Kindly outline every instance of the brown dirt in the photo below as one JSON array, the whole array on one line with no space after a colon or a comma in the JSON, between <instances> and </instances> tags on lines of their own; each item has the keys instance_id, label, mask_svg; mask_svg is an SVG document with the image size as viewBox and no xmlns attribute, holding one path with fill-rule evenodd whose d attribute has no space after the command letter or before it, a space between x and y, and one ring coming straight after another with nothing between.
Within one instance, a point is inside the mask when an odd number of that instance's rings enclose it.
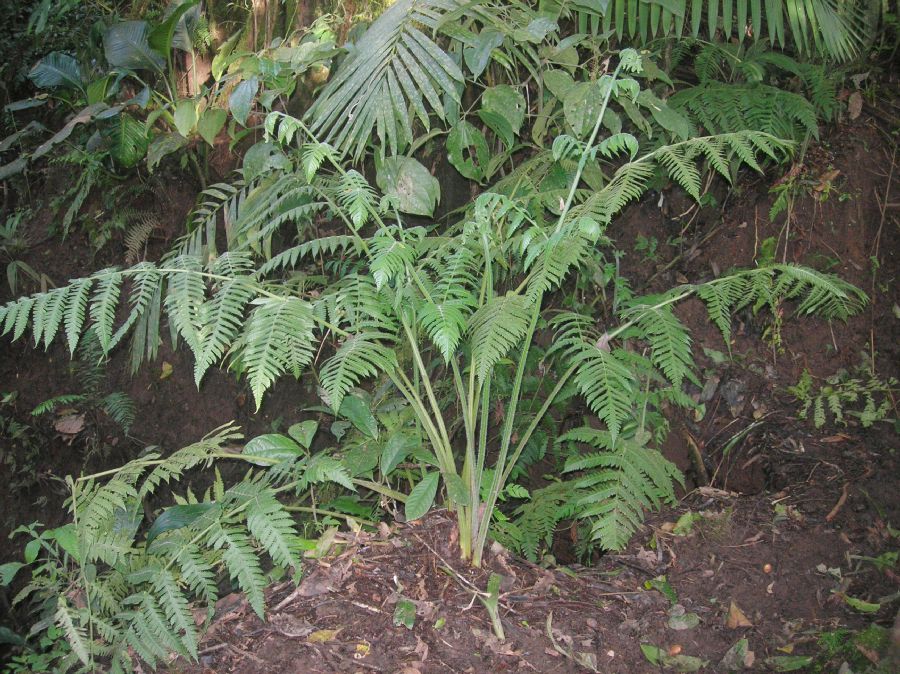
<instances>
[{"instance_id":1,"label":"brown dirt","mask_svg":"<svg viewBox=\"0 0 900 674\"><path fill-rule=\"evenodd\" d=\"M667 191L629 210L613 232L621 249L632 250L639 234L659 241L658 260L649 261L633 251L623 261L623 273L639 292L654 292L686 280L697 282L754 262L766 237L779 237L777 256L831 271L865 289L874 300L864 313L843 324L785 317L781 353L762 338L769 320L746 314L736 323L731 360L718 365L702 349L727 350L699 302L688 302L678 310L693 332L702 380L719 379L707 392L704 419L675 418L666 453L688 474L688 490L679 506L654 515L624 554L602 556L592 568L537 567L496 549L482 571L470 569L456 561L454 524L445 513L434 513L421 523L365 535L341 534L327 557L307 560L299 597L286 585L271 588L269 620L262 623L235 595L223 599L202 645L201 664L173 663L173 670L193 673L244 672L577 672L591 665L604 672L655 672L639 645L650 644L708 661L702 671L727 671L719 661L737 640L747 638L758 671L770 671L766 657L823 653L817 635L840 628L859 629L873 621L888 627L898 606L895 600L869 616L852 610L843 597L875 601L900 591L897 567L881 571L863 559L899 549L890 527L900 527L897 436L888 425L814 428L796 419L796 404L786 390L806 367L818 378L860 364L860 354L877 350L876 371L884 378L898 375L897 305L898 239L894 150L874 117L864 116L839 128L807 155L800 173L811 189L797 197L788 240L783 214L773 223L767 218L775 176L760 177L727 198L725 210L686 211L691 206ZM158 361L129 378L123 353L113 356L108 388L127 392L138 402L139 418L127 439L102 418L71 446L54 436L48 422L30 420L27 413L37 402L74 390L65 349L55 346L48 354L5 341L0 356L0 390L19 390L16 417L34 424L45 449L34 460L41 482L1 493L0 539L16 524L38 519L50 525L61 521L62 494L52 477L97 465L118 465L149 443L175 449L233 418L251 435L297 422L314 394L296 381L278 384L257 415L243 385L225 373L210 371L200 391L193 386L190 357L164 348ZM27 261L60 282L96 265L78 238L61 245L50 240L30 252ZM493 571L504 577L499 611L508 639L502 643L493 638L487 612L478 599ZM668 626L673 602L646 583L664 574L684 612L698 615L699 626L677 631ZM818 659L815 671L836 671L844 658L871 663L881 656L870 649L851 647L835 657ZM177 232L192 198L187 192L170 197L166 220ZM413 629L394 625L394 611L401 596L416 602L417 616ZM671 525L688 510L700 516L689 535L674 536ZM731 628L725 624L733 601L751 625ZM15 545L0 551L0 563L19 554ZM834 168L841 171L821 191L822 177ZM159 378L163 360L174 367L170 378ZM0 478L10 485L18 478L2 466ZM567 530L553 549L565 553ZM747 430L724 457L728 440ZM684 230L681 244L664 245ZM553 645L546 625L552 611ZM874 276L870 257L881 263ZM714 478L707 489L702 473Z\"/></svg>"}]
</instances>

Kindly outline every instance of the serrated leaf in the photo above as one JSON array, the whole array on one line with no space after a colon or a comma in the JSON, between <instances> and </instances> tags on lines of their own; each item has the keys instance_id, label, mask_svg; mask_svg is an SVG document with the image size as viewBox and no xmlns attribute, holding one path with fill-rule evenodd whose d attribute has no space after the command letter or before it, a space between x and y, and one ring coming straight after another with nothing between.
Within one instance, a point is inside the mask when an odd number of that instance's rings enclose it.
<instances>
[{"instance_id":1,"label":"serrated leaf","mask_svg":"<svg viewBox=\"0 0 900 674\"><path fill-rule=\"evenodd\" d=\"M258 436L249 441L244 448L241 456L248 457L260 457L260 461L250 461L259 465L271 465L273 460L279 462L294 460L305 455L303 448L292 439L286 436L272 433Z\"/></svg>"},{"instance_id":2,"label":"serrated leaf","mask_svg":"<svg viewBox=\"0 0 900 674\"><path fill-rule=\"evenodd\" d=\"M377 439L379 434L378 423L374 416L368 403L359 396L351 393L343 398L339 412L339 415L346 418L360 431L371 438Z\"/></svg>"},{"instance_id":3,"label":"serrated leaf","mask_svg":"<svg viewBox=\"0 0 900 674\"><path fill-rule=\"evenodd\" d=\"M291 425L288 429L288 435L298 443L302 448L309 449L313 439L318 429L319 423L314 420L308 420Z\"/></svg>"},{"instance_id":4,"label":"serrated leaf","mask_svg":"<svg viewBox=\"0 0 900 674\"><path fill-rule=\"evenodd\" d=\"M437 491L440 474L437 472L430 472L414 487L408 496L405 505L405 516L408 521L419 519L429 511L434 501Z\"/></svg>"}]
</instances>

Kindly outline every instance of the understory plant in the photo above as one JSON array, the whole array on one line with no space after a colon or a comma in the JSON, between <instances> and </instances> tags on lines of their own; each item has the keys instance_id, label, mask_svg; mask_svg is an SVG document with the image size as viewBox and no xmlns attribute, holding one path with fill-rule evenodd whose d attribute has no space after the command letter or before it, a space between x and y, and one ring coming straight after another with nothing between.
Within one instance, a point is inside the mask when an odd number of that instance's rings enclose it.
<instances>
[{"instance_id":1,"label":"understory plant","mask_svg":"<svg viewBox=\"0 0 900 674\"><path fill-rule=\"evenodd\" d=\"M256 268L249 253L231 250L207 261L181 247L159 265L144 263L126 270L105 270L59 289L7 304L0 312L4 330L18 339L31 324L35 341L49 342L61 328L73 350L88 321L105 351L113 348L131 329L144 349L154 344L163 308L173 332L194 352L196 380L227 355L235 369L245 374L257 403L278 377L314 365L324 404L339 413L351 388L373 377L385 375L412 411L413 421L430 448L429 464L406 499L407 517L416 518L428 511L442 482L447 504L459 517L461 556L480 566L496 501L530 438L558 394L571 383L601 426L569 432L567 438L597 452L572 464L586 490L581 516L591 518L593 536L606 548L620 549L640 522L642 509L672 498L678 471L659 454L645 421L667 404L686 404L685 383L695 379L688 332L672 310L678 302L695 295L707 303L711 318L728 339L731 313L745 307L757 310L795 299L799 313L842 319L859 309L865 295L834 277L786 264L739 272L697 285L686 284L656 296L631 298L601 328L587 312L552 310L548 298L591 257L610 245L604 233L613 216L629 201L640 196L658 168L693 194L700 194L700 159L727 178L732 161L757 167L756 152L772 156L786 144L764 133L746 132L695 138L641 154L637 138L624 132L597 141L607 102L612 98L637 97L641 58L625 49L615 70L596 81L604 100L587 140L558 136L550 153L578 164L565 199L554 209L535 191L501 187L478 196L460 223L442 232L404 224L396 194L380 198L359 172L344 168L332 146L314 141L301 122L282 114L270 114L266 130L283 145L300 139L296 167L277 176L299 188L285 193L299 212L325 208L343 220L349 233L306 240ZM522 383L538 328L554 333L555 383L527 419L519 415ZM598 156L627 158L599 191L577 198L583 166ZM321 253L329 253L335 267L323 274L269 281L269 274ZM494 414L491 393L496 367L507 358L516 366L501 415ZM115 311L126 285L131 313L116 329ZM331 354L318 366L313 359L322 349Z\"/></svg>"}]
</instances>

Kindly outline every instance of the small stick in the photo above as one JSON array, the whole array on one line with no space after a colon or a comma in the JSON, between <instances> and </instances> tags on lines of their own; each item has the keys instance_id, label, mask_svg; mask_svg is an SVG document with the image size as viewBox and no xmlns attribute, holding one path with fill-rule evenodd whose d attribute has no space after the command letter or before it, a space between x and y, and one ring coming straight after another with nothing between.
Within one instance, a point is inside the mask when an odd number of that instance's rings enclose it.
<instances>
[{"instance_id":1,"label":"small stick","mask_svg":"<svg viewBox=\"0 0 900 674\"><path fill-rule=\"evenodd\" d=\"M825 518L826 522L830 522L834 519L845 504L848 497L849 486L849 482L845 482L842 491L841 495L835 505Z\"/></svg>"}]
</instances>

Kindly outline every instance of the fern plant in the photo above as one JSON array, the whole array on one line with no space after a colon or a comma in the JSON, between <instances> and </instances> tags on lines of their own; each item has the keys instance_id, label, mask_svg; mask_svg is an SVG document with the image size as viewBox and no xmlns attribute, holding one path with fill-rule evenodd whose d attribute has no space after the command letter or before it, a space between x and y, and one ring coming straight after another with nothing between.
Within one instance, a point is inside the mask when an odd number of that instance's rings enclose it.
<instances>
[{"instance_id":1,"label":"fern plant","mask_svg":"<svg viewBox=\"0 0 900 674\"><path fill-rule=\"evenodd\" d=\"M264 590L268 582L260 558L265 552L278 568L299 571L301 555L313 544L300 538L292 517L278 497L308 491L309 485L334 480L353 488L345 472L328 457L309 455L308 444L317 429L308 427L301 444L285 436L267 435L252 439L236 454L233 443L242 437L230 424L165 458L151 451L119 468L68 480L71 495L67 503L72 522L44 533L28 527L20 528L35 538L26 548L26 564L17 563L12 574L31 564L31 580L15 597L16 604L29 599L46 625L56 624L65 634L72 651L57 664L54 671L87 671L131 672L140 667L137 658L154 668L174 653L197 660L200 631L191 609L192 605L206 609L206 618L211 618L224 573L243 592L254 611L263 618L265 607ZM216 462L238 460L259 467L228 488L216 468L212 486L199 498L189 490L154 517L149 517L148 498L159 497L166 486L174 486L190 470L211 468Z\"/></svg>"},{"instance_id":2,"label":"fern plant","mask_svg":"<svg viewBox=\"0 0 900 674\"><path fill-rule=\"evenodd\" d=\"M274 180L307 181L304 192L344 222L349 234L298 244L257 269L251 260L255 244L210 257L181 248L157 265L146 263L124 270L106 270L45 294L24 298L0 308L3 331L19 339L31 324L36 340L48 341L61 331L73 350L88 322L105 351L113 348L131 331L140 349L154 349L162 313L167 314L172 334L194 352L196 381L225 357L246 376L258 406L275 379L316 366L324 404L339 414L353 388L376 376L385 376L410 408L430 451L424 463L431 466L405 500L407 516L414 520L430 508L442 479L448 504L458 514L461 555L479 566L496 502L519 459L554 400L570 382L605 429L603 449L618 458L590 488L598 492L615 473L637 480L635 470L653 480L644 492L632 486L611 492L616 523L596 527L602 545L619 548L638 522L637 512L670 496L673 473L635 429L635 420L660 408L666 400L684 404L683 384L693 378L690 338L672 308L687 297L700 296L727 338L731 313L746 306L756 311L786 300L796 302L798 313L843 319L859 309L866 296L834 277L787 264L761 268L621 304L607 329L597 334L592 316L576 313L557 317L557 380L536 409L521 413L523 383L535 334L545 319L545 300L607 243L604 233L616 213L643 193L657 169L664 172L699 199L701 160L727 178L734 163L758 168L757 155L773 156L789 146L768 134L748 131L690 139L641 154L638 139L623 133L597 142L606 107L612 97L637 97L641 86L627 74L640 72L643 61L635 51L624 50L614 71L595 82L603 100L587 139L561 138L549 153L576 165L567 193L552 207L539 191L522 194L503 185L478 197L459 224L441 233L402 224L400 194L388 193L381 199L360 173L343 167L337 149L317 141L301 121L272 113L265 124L270 137L287 146L300 140L295 168L275 170ZM298 282L270 281L271 274L327 250L341 250L343 259L332 275L302 276ZM626 156L599 191L584 190L581 178L592 156ZM514 364L509 396L497 421L491 410L494 373L507 358ZM123 324L115 326L116 308L125 295L132 310ZM396 498L397 491L371 482L366 486ZM442 402L441 386L451 388L454 404ZM578 465L573 471L601 469L606 459L595 465ZM653 384L642 400L639 391Z\"/></svg>"},{"instance_id":3,"label":"fern plant","mask_svg":"<svg viewBox=\"0 0 900 674\"><path fill-rule=\"evenodd\" d=\"M867 428L879 421L892 421L890 415L893 411L896 417L896 402L894 396L897 386L897 380L893 378L883 380L864 367L859 367L856 376L842 369L828 378L820 385L816 385L809 370L805 368L796 385L787 388L800 405L798 416L803 419L808 419L811 413L815 428L820 429L832 416L834 424L847 425L847 416L857 417L863 428Z\"/></svg>"}]
</instances>

